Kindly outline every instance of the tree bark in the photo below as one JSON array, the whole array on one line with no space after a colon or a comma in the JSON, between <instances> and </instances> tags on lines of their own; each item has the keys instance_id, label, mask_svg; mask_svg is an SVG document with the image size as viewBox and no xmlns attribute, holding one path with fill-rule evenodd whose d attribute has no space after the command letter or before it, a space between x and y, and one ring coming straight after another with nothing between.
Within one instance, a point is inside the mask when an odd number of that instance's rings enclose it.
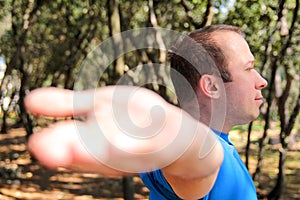
<instances>
[{"instance_id":1,"label":"tree bark","mask_svg":"<svg viewBox=\"0 0 300 200\"><path fill-rule=\"evenodd\" d=\"M249 168L249 158L250 150L251 138L251 134L253 122L250 122L248 127L247 142L245 150L245 164L247 168L248 170Z\"/></svg>"},{"instance_id":2,"label":"tree bark","mask_svg":"<svg viewBox=\"0 0 300 200\"><path fill-rule=\"evenodd\" d=\"M25 108L24 101L23 101L26 95L26 90L28 86L28 80L28 74L26 73L24 56L23 56L25 49L25 44L28 32L32 27L34 23L37 16L37 13L40 9L42 5L43 1L37 0L38 1L29 2L22 20L22 27L23 28L19 29L20 25L18 21L16 12L13 7L11 11L12 17L12 30L14 38L14 42L16 45L16 49L7 66L6 74L5 75L10 73L13 68L19 70L21 74L20 99L19 103L20 109L20 114L21 120L25 128L27 133L27 138L33 133L32 126L32 121L29 116ZM16 1L14 0L12 3L12 7L16 6Z\"/></svg>"},{"instance_id":3,"label":"tree bark","mask_svg":"<svg viewBox=\"0 0 300 200\"><path fill-rule=\"evenodd\" d=\"M275 200L279 199L284 189L285 171L285 164L287 149L287 145L286 139L290 134L294 125L296 117L299 113L300 101L300 90L298 94L298 98L296 104L290 116L287 108L287 102L291 87L292 83L292 75L288 72L288 67L286 64L285 69L285 73L287 81L286 86L282 93L283 94L279 97L278 106L278 112L280 119L280 128L281 126L280 137L281 147L279 151L279 158L278 169L277 180L275 186L272 190L268 195L268 199ZM278 60L282 60L285 55L287 50L291 43L291 39L295 29L295 24L298 17L299 4L299 0L296 0L296 5L293 14L293 18L290 29L289 29L287 38L280 52ZM279 7L283 10L283 5ZM279 16L283 18L283 15Z\"/></svg>"},{"instance_id":4,"label":"tree bark","mask_svg":"<svg viewBox=\"0 0 300 200\"><path fill-rule=\"evenodd\" d=\"M110 36L113 36L121 32L121 25L120 8L120 4L119 0L107 0L107 4L109 20L109 26ZM116 82L118 78L122 76L124 73L125 60L123 55L119 56L122 51L123 53L123 43L122 38L118 36L119 37L113 37L112 39L113 43L114 57L115 58L114 65L114 69L113 73L111 77L115 77L113 78L113 82Z\"/></svg>"},{"instance_id":5,"label":"tree bark","mask_svg":"<svg viewBox=\"0 0 300 200\"><path fill-rule=\"evenodd\" d=\"M123 177L122 180L123 186L123 190L124 200L134 200L134 190L133 177L131 176L127 176L129 177Z\"/></svg>"},{"instance_id":6,"label":"tree bark","mask_svg":"<svg viewBox=\"0 0 300 200\"><path fill-rule=\"evenodd\" d=\"M264 118L265 123L263 135L259 142L259 147L257 161L257 166L253 176L254 181L260 173L262 165L263 156L264 150L264 146L267 136L267 132L269 128L270 118L270 110L272 102L274 95L275 81L276 73L278 66L278 60L282 59L283 55L284 54L277 56L276 56L271 59L270 67L271 71L271 75L269 83L268 95L267 100L267 104L268 106ZM278 13L277 26L274 30L273 33L278 30L279 25L281 20L285 2L287 2L285 0L281 0L278 9Z\"/></svg>"},{"instance_id":7,"label":"tree bark","mask_svg":"<svg viewBox=\"0 0 300 200\"><path fill-rule=\"evenodd\" d=\"M190 13L192 13L191 12L187 5L187 1L186 0L182 0L181 3L181 4L185 10L187 14L187 16L190 22L194 25L196 29L203 28L201 27L207 26L212 24L212 22L214 15L214 10L213 12L214 6L214 0L207 0L206 10L204 16L202 18L204 19L200 23L195 21L192 17Z\"/></svg>"},{"instance_id":8,"label":"tree bark","mask_svg":"<svg viewBox=\"0 0 300 200\"><path fill-rule=\"evenodd\" d=\"M279 152L279 160L278 175L276 184L272 191L268 194L267 199L270 200L278 200L280 197L283 191L284 185L284 178L285 180L284 172L286 156L286 152L284 148L281 148Z\"/></svg>"}]
</instances>

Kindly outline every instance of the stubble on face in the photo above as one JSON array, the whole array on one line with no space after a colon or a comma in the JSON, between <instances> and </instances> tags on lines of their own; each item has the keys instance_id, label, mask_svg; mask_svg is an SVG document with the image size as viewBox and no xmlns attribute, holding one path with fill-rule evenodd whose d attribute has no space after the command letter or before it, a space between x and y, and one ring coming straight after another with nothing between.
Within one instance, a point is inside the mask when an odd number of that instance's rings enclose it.
<instances>
[{"instance_id":1,"label":"stubble on face","mask_svg":"<svg viewBox=\"0 0 300 200\"><path fill-rule=\"evenodd\" d=\"M248 62L254 62L254 57L251 52L247 43L242 36L237 33L228 31L222 31L224 32L219 32L214 35L215 40L220 46L223 51L226 58L228 66L226 67L231 75L232 81L230 82L224 83L225 87L226 103L226 126L231 127L238 125L249 123L257 118L260 112L260 106L262 105L257 103L259 102L254 99L258 96L257 92L258 92L255 88L255 81L247 72L245 67Z\"/></svg>"}]
</instances>

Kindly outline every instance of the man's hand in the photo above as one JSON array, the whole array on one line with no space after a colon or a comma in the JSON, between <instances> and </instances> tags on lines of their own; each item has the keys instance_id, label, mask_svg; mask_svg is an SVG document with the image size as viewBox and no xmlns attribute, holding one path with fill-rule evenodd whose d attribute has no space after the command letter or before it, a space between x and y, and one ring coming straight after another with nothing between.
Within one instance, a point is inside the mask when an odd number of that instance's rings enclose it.
<instances>
[{"instance_id":1,"label":"man's hand","mask_svg":"<svg viewBox=\"0 0 300 200\"><path fill-rule=\"evenodd\" d=\"M223 150L215 135L209 128L193 118L182 110L166 102L158 95L146 89L127 86L110 86L94 90L80 91L75 92L69 90L54 88L46 88L34 90L25 98L25 104L28 111L37 116L64 117L71 116L74 120L61 121L33 134L29 141L29 149L36 158L43 164L52 168L62 167L82 172L92 172L107 175L122 175L162 169L166 178L176 193L183 198L200 197L207 193L213 185L223 158ZM79 116L81 120L75 119Z\"/></svg>"},{"instance_id":2,"label":"man's hand","mask_svg":"<svg viewBox=\"0 0 300 200\"><path fill-rule=\"evenodd\" d=\"M103 173L107 174L123 172L136 173L165 167L179 158L189 146L193 142L198 124L179 109L167 103L158 95L149 90L137 87L117 86L111 86L94 90L80 91L75 92L68 90L56 88L43 88L32 91L25 99L25 104L28 111L33 114L39 116L62 117L74 117L74 120L61 121L32 135L29 141L29 149L36 158L43 164L51 168L62 167L82 171ZM76 120L76 117L84 118L85 120Z\"/></svg>"}]
</instances>

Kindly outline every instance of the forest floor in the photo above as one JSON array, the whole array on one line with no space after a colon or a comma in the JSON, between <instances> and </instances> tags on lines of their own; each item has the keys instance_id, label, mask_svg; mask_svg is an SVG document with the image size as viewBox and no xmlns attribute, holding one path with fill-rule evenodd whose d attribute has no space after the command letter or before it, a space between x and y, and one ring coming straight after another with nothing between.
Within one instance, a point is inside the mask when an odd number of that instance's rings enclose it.
<instances>
[{"instance_id":1,"label":"forest floor","mask_svg":"<svg viewBox=\"0 0 300 200\"><path fill-rule=\"evenodd\" d=\"M10 130L7 134L0 134L0 200L13 200L17 199L32 200L56 200L60 199L69 200L87 200L114 199L116 200L123 199L122 182L122 178L107 178L92 174L75 173L62 169L56 171L47 169L38 164L37 162L33 161L27 150L24 128L15 128ZM286 176L284 193L281 199L293 200L300 199L300 151L294 150L288 152L286 167ZM267 194L275 184L277 169L278 155L277 150L273 148L267 151L267 155L264 159L262 174L259 178L260 183L257 187L260 194ZM139 177L133 177L135 193L135 199L148 199L149 193L148 189L144 186ZM238 143L237 148L242 147L245 141L246 135L233 133L232 140ZM256 163L253 158L250 164L250 173L254 168Z\"/></svg>"}]
</instances>

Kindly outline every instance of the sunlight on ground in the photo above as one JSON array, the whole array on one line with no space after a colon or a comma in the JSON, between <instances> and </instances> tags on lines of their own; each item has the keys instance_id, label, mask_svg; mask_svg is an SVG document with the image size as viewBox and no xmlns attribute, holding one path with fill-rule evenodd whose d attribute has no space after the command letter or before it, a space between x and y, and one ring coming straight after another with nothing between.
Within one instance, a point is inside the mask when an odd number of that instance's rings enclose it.
<instances>
[{"instance_id":1,"label":"sunlight on ground","mask_svg":"<svg viewBox=\"0 0 300 200\"><path fill-rule=\"evenodd\" d=\"M279 129L277 128L278 124L272 124L270 130L268 130L268 138L265 145L264 156L262 164L262 170L261 174L258 179L260 183L255 182L257 187L257 191L261 194L265 195L269 193L275 185L278 171L279 151L281 147L279 140ZM285 166L285 189L284 194L281 199L283 200L288 199L300 199L300 181L298 177L300 176L300 140L297 143L293 145L293 150L288 150L287 155ZM262 125L257 122L253 127L254 127L251 133L251 140L250 149L251 155L249 161L249 170L252 175L257 167L257 152L259 147L258 143L263 134ZM247 131L248 125L243 126L239 127L230 132L230 138L236 147L240 154L243 160L245 161L245 149L247 141Z\"/></svg>"},{"instance_id":2,"label":"sunlight on ground","mask_svg":"<svg viewBox=\"0 0 300 200\"><path fill-rule=\"evenodd\" d=\"M53 199L76 200L94 200L107 199L118 200L123 199L122 182L122 178L105 178L95 174L89 174L75 173L62 169L55 171L43 168L38 164L31 161L31 158L26 149L25 137L25 133L23 129L11 129L8 134L0 134L0 173L1 177L0 182L0 200L12 200L19 199L30 200ZM278 158L278 145L274 144L267 144L264 157L262 173L259 179L260 185L256 183L259 194L266 194L273 188L276 178ZM300 182L298 177L300 176L300 151L289 151L287 155L286 168L285 192L282 200L288 199L293 200L300 199ZM241 155L244 160L244 150L247 138L247 131L236 129L229 134L232 141L236 146ZM258 140L261 136L260 130L254 130L251 139L251 156L249 168L252 174L256 167L256 154L258 147ZM143 184L139 177L134 177L135 199L148 199L149 191ZM276 130L269 133L275 142L278 134Z\"/></svg>"}]
</instances>

